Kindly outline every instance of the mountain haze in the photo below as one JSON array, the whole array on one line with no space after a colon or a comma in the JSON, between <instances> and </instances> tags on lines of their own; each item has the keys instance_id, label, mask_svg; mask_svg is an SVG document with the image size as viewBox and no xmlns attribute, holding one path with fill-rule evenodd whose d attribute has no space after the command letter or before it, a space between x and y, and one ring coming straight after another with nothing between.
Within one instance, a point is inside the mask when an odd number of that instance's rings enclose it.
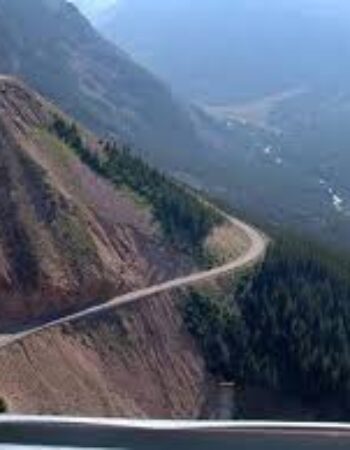
<instances>
[{"instance_id":1,"label":"mountain haze","mask_svg":"<svg viewBox=\"0 0 350 450\"><path fill-rule=\"evenodd\" d=\"M202 102L229 102L246 100L297 87L329 87L347 84L346 74L349 68L349 54L347 18L350 8L345 0L311 0L236 0L204 0L199 3L182 0L163 2L159 0L130 0L109 8L105 13L94 16L94 21L102 32L148 67L171 83L174 88L188 98Z\"/></svg>"},{"instance_id":2,"label":"mountain haze","mask_svg":"<svg viewBox=\"0 0 350 450\"><path fill-rule=\"evenodd\" d=\"M198 189L204 189L234 207L269 224L292 225L303 231L314 233L326 240L339 245L349 237L350 190L346 176L348 137L348 94L344 88L347 58L343 57L344 65L335 64L338 53L334 51L339 36L345 32L342 24L326 47L328 33L321 34L320 44L308 59L301 51L295 52L294 58L301 57L305 65L293 60L286 49L295 44L293 23L302 15L299 46L308 56L322 27L327 31L329 22L342 21L340 13L325 21L316 21L313 10L307 13L296 4L271 1L267 4L254 0L245 3L220 1L220 8L210 0L202 3L200 11L201 27L192 27L197 5L185 3L121 2L117 11L117 19L127 12L134 14L117 27L118 22L111 22L115 31L127 25L131 34L138 9L145 12L144 21L136 30L143 44L147 44L146 36L153 36L156 43L162 42L173 61L180 62L170 70L176 77L182 67L196 68L195 60L188 46L188 64L182 59L187 54L174 51L173 46L193 41L196 58L202 54L204 65L198 66L201 77L219 71L220 79L216 82L210 81L205 93L212 96L212 88L220 88L223 102L208 103L202 100L199 105L191 106L178 100L164 83L136 64L121 50L101 37L75 7L63 0L51 2L37 0L30 6L26 0L1 1L0 8L0 69L7 73L15 73L103 137L112 135L132 145L152 162ZM196 32L200 40L187 39L185 31L168 38L173 24L182 17L181 24L190 34ZM227 46L226 33L237 33L238 57L248 64L238 64L232 45ZM241 96L246 87L255 99L243 104L229 101L236 91ZM237 17L251 20L251 27L231 27L232 10L237 11ZM285 32L277 42L274 37L284 22L277 21L278 16L286 22ZM301 81L313 81L314 92L307 89ZM216 56L226 65L233 64L234 72L217 63ZM318 60L326 63L327 70L316 70ZM271 91L272 81L274 95L262 98L256 96ZM344 68L336 85L332 83L340 68ZM172 15L172 24L162 20L162 15ZM197 85L195 73L191 70L191 79ZM308 23L315 23L318 29L308 28ZM285 74L293 81L285 85ZM157 27L151 27L158 13ZM281 92L275 90L287 86L289 90ZM149 32L141 27L148 25L152 28ZM252 42L262 45L260 52ZM207 57L214 48L213 60ZM202 39L204 25L209 27ZM225 20L221 23L221 17L226 10ZM113 9L107 17L113 19ZM215 52L218 44L222 52ZM233 56L227 57L228 48Z\"/></svg>"},{"instance_id":3,"label":"mountain haze","mask_svg":"<svg viewBox=\"0 0 350 450\"><path fill-rule=\"evenodd\" d=\"M113 134L160 159L163 157L164 149L168 150L167 158L171 157L176 160L177 154L199 150L202 145L197 135L187 110L175 100L169 89L144 69L137 65L123 52L102 38L72 4L62 0L37 0L28 2L27 0L0 0L0 72L17 75L24 79L34 88L55 101L68 113L77 118L100 134L104 135Z\"/></svg>"},{"instance_id":4,"label":"mountain haze","mask_svg":"<svg viewBox=\"0 0 350 450\"><path fill-rule=\"evenodd\" d=\"M237 0L206 0L199 3L182 0L162 2L158 0L129 0L93 19L103 33L169 82L184 97L193 100L213 118L220 120L229 136L221 146L226 152L217 153L217 164L212 164L210 171L199 171L204 185L217 192L232 204L270 222L296 227L341 246L349 242L350 186L347 170L350 164L349 151L350 92L348 77L350 65L349 3L342 0ZM237 139L237 120L241 125L240 136L244 136L243 142ZM253 128L256 132L250 142L247 138Z\"/></svg>"}]
</instances>

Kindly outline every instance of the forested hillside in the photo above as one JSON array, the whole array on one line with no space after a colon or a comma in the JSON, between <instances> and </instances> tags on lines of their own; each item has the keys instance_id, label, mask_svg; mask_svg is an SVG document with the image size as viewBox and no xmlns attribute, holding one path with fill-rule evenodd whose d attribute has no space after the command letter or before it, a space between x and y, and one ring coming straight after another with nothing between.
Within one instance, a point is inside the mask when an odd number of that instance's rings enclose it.
<instances>
[{"instance_id":1,"label":"forested hillside","mask_svg":"<svg viewBox=\"0 0 350 450\"><path fill-rule=\"evenodd\" d=\"M322 412L325 419L349 418L350 410L350 257L334 254L315 245L288 235L280 238L273 244L264 263L253 274L242 279L238 286L234 286L224 301L209 293L193 292L184 311L189 329L197 338L205 353L209 369L220 379L234 381L240 386L252 385L290 394L316 407L321 402L328 404L329 409Z\"/></svg>"},{"instance_id":2,"label":"forested hillside","mask_svg":"<svg viewBox=\"0 0 350 450\"><path fill-rule=\"evenodd\" d=\"M107 141L103 146L101 154L93 153L85 143L76 125L60 117L56 116L51 128L54 133L74 150L84 163L88 164L96 173L109 180L118 188L128 188L151 206L154 218L160 225L165 236L184 251L191 254L201 260L204 255L204 241L214 227L224 221L217 211L201 201L199 197L182 187L175 181L152 168L138 156L133 155L128 147L120 147L116 143Z\"/></svg>"}]
</instances>

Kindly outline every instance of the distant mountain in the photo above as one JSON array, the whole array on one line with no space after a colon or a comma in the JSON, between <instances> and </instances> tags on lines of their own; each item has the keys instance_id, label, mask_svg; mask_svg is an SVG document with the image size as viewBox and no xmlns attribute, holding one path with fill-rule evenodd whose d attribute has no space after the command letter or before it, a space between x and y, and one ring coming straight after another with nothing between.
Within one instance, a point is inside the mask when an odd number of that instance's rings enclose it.
<instances>
[{"instance_id":1,"label":"distant mountain","mask_svg":"<svg viewBox=\"0 0 350 450\"><path fill-rule=\"evenodd\" d=\"M151 161L194 187L206 190L246 213L269 223L292 225L341 244L349 238L350 189L344 175L347 159L346 149L350 142L347 138L347 94L339 89L340 94L322 87L322 96L311 95L306 87L294 83L301 78L294 76L304 66L295 60L316 39L303 41L298 33L298 52L285 51L295 44L294 29L286 27L286 40L280 22L273 20L272 10L279 5L279 17L299 17L302 11L287 3L272 1L268 4L255 0L239 3L222 0L220 9L210 0L206 0L196 12L194 3L171 0L165 4L132 0L120 3L119 15L135 4L132 17L125 16L125 22L117 27L129 26L147 44L147 36L153 36L157 45L163 44L174 61L181 61L173 47L188 41L188 64L175 64L171 71L177 76L183 68L196 68L196 58L202 56L201 77L217 73L222 75L217 83L210 82L203 91L208 99L219 88L223 98L246 98L245 93L260 94L270 90L269 82L284 88L291 83L280 83L282 71L292 76L293 89L248 105L232 105L229 100L218 104L194 106L178 100L164 83L136 64L119 48L102 38L76 8L65 0L0 0L0 71L16 74L57 103L64 110L102 136L113 134L132 145ZM236 48L226 33L240 31L240 37L265 31L260 20L266 16L274 27L267 42L259 38L253 47L250 40L238 40L240 49L245 42L253 65L241 64L244 85L224 67L232 61L224 55ZM338 65L327 64L327 71L319 70L317 63L324 41L319 40L320 48L311 58L313 71L320 74L318 85L323 87L321 77L338 72ZM237 21L246 17L244 11L249 8L262 14L252 13L252 27L233 27L232 4L237 10ZM203 37L202 30L215 19L218 12L226 17L226 27L211 27ZM182 20L180 28L162 20L155 21L158 11L165 15L170 11L175 24ZM338 58L333 40L325 57ZM137 17L145 19L139 28L133 28L132 23ZM280 52L265 52L265 45L273 44ZM339 34L342 30L343 19L338 13L333 20L339 21ZM276 67L276 55L282 54L285 61ZM201 40L193 40L186 38L193 31ZM345 69L350 58L346 58L346 40L343 60ZM323 156L321 165L317 156L321 146ZM343 73L338 86L346 85ZM302 114L307 103L310 108L306 116ZM198 17L199 26L194 26L193 17ZM171 29L178 34L168 39ZM157 39L161 30L166 38ZM137 8L146 14L138 17ZM245 50L238 59L244 62ZM195 71L191 78L197 86ZM330 129L326 126L331 120L334 126ZM310 123L316 123L318 127L310 128ZM223 51L216 54L216 45ZM271 67L266 62L270 60L275 62ZM322 127L322 139L317 131ZM306 18L313 14L302 12ZM316 26L324 26L321 19ZM113 9L107 17L113 18ZM256 87L251 93L252 82ZM276 32L281 39L276 41Z\"/></svg>"},{"instance_id":2,"label":"distant mountain","mask_svg":"<svg viewBox=\"0 0 350 450\"><path fill-rule=\"evenodd\" d=\"M148 0L128 0L93 20L105 35L124 48L145 65L170 82L177 92L190 99L194 100L221 121L228 129L232 128L232 143L225 155L220 154L222 168L211 167L211 176L206 177L207 185L234 204L260 215L269 222L286 223L341 243L349 242L350 184L348 175L350 138L350 86L348 76L350 69L349 3L342 0L205 0L197 3L184 0ZM237 120L269 133L263 139L257 130L252 141L247 144L247 126L242 145L237 137Z\"/></svg>"},{"instance_id":3,"label":"distant mountain","mask_svg":"<svg viewBox=\"0 0 350 450\"><path fill-rule=\"evenodd\" d=\"M30 85L55 101L68 113L79 119L94 130L103 135L115 134L161 160L166 150L167 162L172 156L176 161L177 155L197 151L203 147L203 142L198 138L187 109L176 100L168 88L148 72L136 64L125 54L113 45L103 39L73 5L64 0L0 0L0 72L18 75L25 79Z\"/></svg>"},{"instance_id":4,"label":"distant mountain","mask_svg":"<svg viewBox=\"0 0 350 450\"><path fill-rule=\"evenodd\" d=\"M165 2L160 0L127 0L93 18L99 29L149 68L170 82L177 91L196 101L229 102L254 98L279 91L301 86L330 86L349 83L346 76L350 67L350 54L348 18L350 11L348 2L341 0L236 0L204 0L200 2L190 2L186 0L169 0Z\"/></svg>"},{"instance_id":5,"label":"distant mountain","mask_svg":"<svg viewBox=\"0 0 350 450\"><path fill-rule=\"evenodd\" d=\"M136 64L122 51L101 37L83 16L74 5L64 0L36 0L30 3L26 0L0 0L0 72L17 75L43 94L54 101L66 112L77 119L102 136L114 135L130 144L160 166L193 183L196 187L216 185L223 159L233 147L240 154L265 139L262 133L246 129L232 122L229 129L201 111L180 101L174 97L168 87L144 69ZM208 178L212 171L215 179Z\"/></svg>"}]
</instances>

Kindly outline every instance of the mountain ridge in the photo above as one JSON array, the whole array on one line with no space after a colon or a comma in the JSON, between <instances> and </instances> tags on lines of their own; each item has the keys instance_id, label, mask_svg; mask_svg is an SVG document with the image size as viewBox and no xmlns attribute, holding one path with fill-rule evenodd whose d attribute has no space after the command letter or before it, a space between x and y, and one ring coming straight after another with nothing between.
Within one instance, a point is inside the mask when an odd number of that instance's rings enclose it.
<instances>
[{"instance_id":1,"label":"mountain ridge","mask_svg":"<svg viewBox=\"0 0 350 450\"><path fill-rule=\"evenodd\" d=\"M185 106L176 100L169 89L146 70L135 63L121 50L100 36L80 13L74 5L63 0L52 2L41 0L29 5L25 0L15 0L10 2L1 0L0 5L1 40L0 49L0 72L19 76L45 96L50 98L69 114L74 117L99 134L106 136L111 134L162 160L164 148L168 148L168 158L172 156L175 162L179 153L199 150L204 143L199 139Z\"/></svg>"}]
</instances>

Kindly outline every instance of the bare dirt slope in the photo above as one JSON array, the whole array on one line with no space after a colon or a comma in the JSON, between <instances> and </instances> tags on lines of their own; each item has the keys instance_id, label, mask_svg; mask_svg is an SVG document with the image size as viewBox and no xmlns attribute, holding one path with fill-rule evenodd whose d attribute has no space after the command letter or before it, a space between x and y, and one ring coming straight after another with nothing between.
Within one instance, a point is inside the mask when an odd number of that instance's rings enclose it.
<instances>
[{"instance_id":1,"label":"bare dirt slope","mask_svg":"<svg viewBox=\"0 0 350 450\"><path fill-rule=\"evenodd\" d=\"M46 131L54 110L52 106L14 79L2 77L0 81L0 315L0 324L16 323L48 315L53 316L95 301L102 301L115 295L167 278L181 270L180 260L173 251L159 244L159 234L148 211L135 203L127 193L116 190L105 181L99 178L78 160L68 148ZM89 137L96 148L98 143Z\"/></svg>"},{"instance_id":2,"label":"bare dirt slope","mask_svg":"<svg viewBox=\"0 0 350 450\"><path fill-rule=\"evenodd\" d=\"M205 395L206 375L203 361L186 332L175 299L166 294L137 304L127 305L114 312L105 313L96 319L83 320L77 323L44 331L0 351L0 394L7 402L11 412L46 414L50 413L72 415L169 418L189 418L199 416Z\"/></svg>"},{"instance_id":3,"label":"bare dirt slope","mask_svg":"<svg viewBox=\"0 0 350 450\"><path fill-rule=\"evenodd\" d=\"M2 330L33 322L37 318L51 318L68 310L81 309L89 303L99 301L188 272L189 268L183 257L160 241L159 232L148 210L136 203L129 193L118 191L94 174L75 157L70 150L46 131L55 108L13 78L1 77L0 82L0 322ZM51 413L91 415L174 417L193 417L200 408L205 375L203 361L184 329L181 317L172 297L165 293L159 299L152 299L95 317L42 332L7 347L0 352L0 391L11 411L30 413ZM92 136L84 135L91 145L98 149L98 143Z\"/></svg>"},{"instance_id":4,"label":"bare dirt slope","mask_svg":"<svg viewBox=\"0 0 350 450\"><path fill-rule=\"evenodd\" d=\"M55 108L17 81L6 77L0 80L0 333L10 335L20 328L29 328L75 311L83 311L91 303L103 303L126 292L137 291L149 285L156 286L164 280L171 280L172 288L187 285L181 277L199 281L232 271L232 267L255 259L261 252L244 239L254 230L229 218L236 230L233 248L226 257L238 259L207 274L196 273L188 277L195 264L164 243L148 209L136 202L134 197L125 191L117 190L83 165L70 149L48 132ZM98 309L97 314L35 333L7 346L0 350L0 393L12 412L80 415L187 418L199 416L206 392L207 376L202 357L185 328L175 293L166 291L156 296L106 311ZM84 138L95 151L99 151L99 143L94 137L82 131ZM221 235L220 230L214 230L211 248L214 252ZM224 236L231 241L226 229Z\"/></svg>"}]
</instances>

